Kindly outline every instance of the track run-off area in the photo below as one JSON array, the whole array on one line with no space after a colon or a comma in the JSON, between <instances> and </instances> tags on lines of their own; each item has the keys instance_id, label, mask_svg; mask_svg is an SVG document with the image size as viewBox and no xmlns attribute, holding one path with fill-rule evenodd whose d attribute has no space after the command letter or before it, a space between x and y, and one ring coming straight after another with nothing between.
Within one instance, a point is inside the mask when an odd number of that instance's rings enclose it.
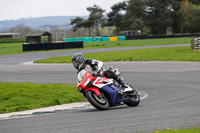
<instances>
[{"instance_id":1,"label":"track run-off area","mask_svg":"<svg viewBox=\"0 0 200 133\"><path fill-rule=\"evenodd\" d=\"M130 62L110 62L103 64L107 68L111 66L120 70L122 76L127 82L131 84L140 91L148 94L148 97L142 99L138 107L129 107L125 105L112 108L106 111L99 111L94 108L77 109L58 111L51 113L32 115L29 117L25 117L13 119L6 119L0 120L0 132L3 133L48 133L61 133L72 132L91 133L95 132L98 133L102 132L117 133L126 132L124 133L147 132L169 128L174 129L186 128L200 125L200 63L198 62L179 62L175 61L171 62L165 61L137 61L139 62L132 61ZM180 44L176 45L155 46L135 47L110 48L100 49L92 49L55 51L35 53L29 53L14 55L4 55L0 56L0 82L24 82L50 84L54 83L71 84L76 84L77 76L76 71L71 64L28 64L23 62L29 62L40 59L51 57L72 55L77 52L87 53L96 52L133 49L152 48L162 47L183 46L189 46L189 44Z\"/></svg>"}]
</instances>

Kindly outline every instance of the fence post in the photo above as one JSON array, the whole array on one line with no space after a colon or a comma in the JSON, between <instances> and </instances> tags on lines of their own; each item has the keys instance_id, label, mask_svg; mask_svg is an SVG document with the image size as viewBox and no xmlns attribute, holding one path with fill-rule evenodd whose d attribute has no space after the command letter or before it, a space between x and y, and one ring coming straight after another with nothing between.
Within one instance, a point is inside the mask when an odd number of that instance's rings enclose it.
<instances>
[{"instance_id":1,"label":"fence post","mask_svg":"<svg viewBox=\"0 0 200 133\"><path fill-rule=\"evenodd\" d=\"M192 50L195 50L195 40L194 36L191 40L191 46Z\"/></svg>"}]
</instances>

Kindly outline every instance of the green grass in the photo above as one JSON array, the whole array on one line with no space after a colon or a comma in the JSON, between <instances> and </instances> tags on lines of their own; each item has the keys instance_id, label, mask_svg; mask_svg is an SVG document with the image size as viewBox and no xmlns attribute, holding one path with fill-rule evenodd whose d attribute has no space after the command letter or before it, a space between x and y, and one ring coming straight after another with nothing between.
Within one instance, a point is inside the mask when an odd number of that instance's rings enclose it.
<instances>
[{"instance_id":1,"label":"green grass","mask_svg":"<svg viewBox=\"0 0 200 133\"><path fill-rule=\"evenodd\" d=\"M18 54L23 53L22 50L22 44L24 43L0 43L0 55L14 54Z\"/></svg>"},{"instance_id":2,"label":"green grass","mask_svg":"<svg viewBox=\"0 0 200 133\"><path fill-rule=\"evenodd\" d=\"M157 39L148 39L134 40L130 40L116 41L106 42L108 41L102 42L88 42L84 43L84 47L87 48L99 48L116 47L120 47L137 46L142 46L159 45L176 44L180 44L191 43L191 38L189 37L185 37L187 38L173 38Z\"/></svg>"},{"instance_id":3,"label":"green grass","mask_svg":"<svg viewBox=\"0 0 200 133\"><path fill-rule=\"evenodd\" d=\"M115 41L109 42L111 41L97 42L84 42L84 49L100 48L117 47L121 47L136 46L140 46L157 45L175 44L182 44L189 43L191 42L191 38L189 37L185 38L177 38L159 39L152 39L134 40L129 40L119 41ZM13 54L18 54L25 53L22 50L22 44L24 43L0 43L0 55ZM41 52L40 50L39 52Z\"/></svg>"},{"instance_id":4,"label":"green grass","mask_svg":"<svg viewBox=\"0 0 200 133\"><path fill-rule=\"evenodd\" d=\"M49 85L44 84L40 84L22 83L1 83L0 81L0 113L12 112L38 108L67 103L85 101L81 94L79 94L77 90L75 85L52 84L47 84Z\"/></svg>"},{"instance_id":5,"label":"green grass","mask_svg":"<svg viewBox=\"0 0 200 133\"><path fill-rule=\"evenodd\" d=\"M158 48L144 49L130 50L120 51L104 52L92 53L88 54L84 54L85 58L92 58L103 61L103 62L114 61L200 61L200 53L198 52L193 52L191 48L187 46L185 47L178 47ZM57 57L49 58L41 60L35 61L35 63L71 63L71 56L65 56L61 57Z\"/></svg>"},{"instance_id":6,"label":"green grass","mask_svg":"<svg viewBox=\"0 0 200 133\"><path fill-rule=\"evenodd\" d=\"M152 133L200 133L200 128L196 127L192 128L184 129L172 129L174 130L167 128L166 130L151 132Z\"/></svg>"}]
</instances>

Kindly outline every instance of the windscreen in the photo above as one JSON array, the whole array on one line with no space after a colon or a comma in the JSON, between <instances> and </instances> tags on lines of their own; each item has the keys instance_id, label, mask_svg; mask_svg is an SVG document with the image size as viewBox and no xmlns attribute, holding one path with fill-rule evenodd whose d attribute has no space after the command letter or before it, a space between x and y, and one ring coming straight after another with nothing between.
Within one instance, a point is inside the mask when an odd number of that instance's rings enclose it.
<instances>
[{"instance_id":1,"label":"windscreen","mask_svg":"<svg viewBox=\"0 0 200 133\"><path fill-rule=\"evenodd\" d=\"M91 74L95 73L93 72L92 69L90 65L86 65L85 67L85 71L86 70Z\"/></svg>"},{"instance_id":2,"label":"windscreen","mask_svg":"<svg viewBox=\"0 0 200 133\"><path fill-rule=\"evenodd\" d=\"M86 72L86 70L82 69L84 70L81 70L78 74L78 81L82 79L84 76Z\"/></svg>"}]
</instances>

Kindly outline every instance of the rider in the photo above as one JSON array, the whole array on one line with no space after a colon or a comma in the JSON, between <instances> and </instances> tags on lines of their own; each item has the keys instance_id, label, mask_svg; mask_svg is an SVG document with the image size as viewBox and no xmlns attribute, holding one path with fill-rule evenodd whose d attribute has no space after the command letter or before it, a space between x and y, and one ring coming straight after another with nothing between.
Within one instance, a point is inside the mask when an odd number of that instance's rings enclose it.
<instances>
[{"instance_id":1,"label":"rider","mask_svg":"<svg viewBox=\"0 0 200 133\"><path fill-rule=\"evenodd\" d=\"M101 71L103 71L103 75L108 78L111 78L115 80L120 84L121 84L123 88L122 92L124 92L131 91L132 89L131 87L124 82L123 78L121 78L119 77L120 73L119 73L118 69L113 69L111 66L111 68L107 70L102 70L104 69L102 68L103 66L103 62L93 59L86 59L86 61L82 53L77 53L73 55L71 60L73 65L78 71L77 73L79 73L81 70L87 68L85 67L89 67L91 70L93 74L93 76L97 74Z\"/></svg>"}]
</instances>

